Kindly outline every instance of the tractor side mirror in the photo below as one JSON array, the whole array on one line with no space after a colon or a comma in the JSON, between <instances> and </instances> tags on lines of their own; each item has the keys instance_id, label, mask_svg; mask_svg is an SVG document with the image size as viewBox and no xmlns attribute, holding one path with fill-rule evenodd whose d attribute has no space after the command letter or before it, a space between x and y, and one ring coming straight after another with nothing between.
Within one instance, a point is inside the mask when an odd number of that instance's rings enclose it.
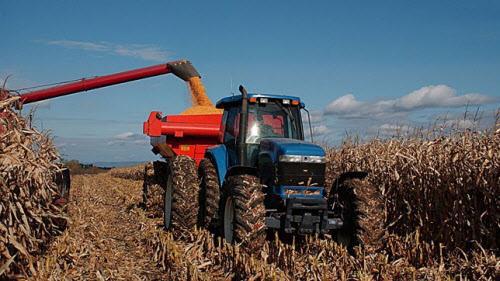
<instances>
[{"instance_id":1,"label":"tractor side mirror","mask_svg":"<svg viewBox=\"0 0 500 281\"><path fill-rule=\"evenodd\" d=\"M313 132L311 122L310 112L303 106L300 108L302 109L307 113L308 123L309 127L310 135L311 142L314 142L313 136Z\"/></svg>"}]
</instances>

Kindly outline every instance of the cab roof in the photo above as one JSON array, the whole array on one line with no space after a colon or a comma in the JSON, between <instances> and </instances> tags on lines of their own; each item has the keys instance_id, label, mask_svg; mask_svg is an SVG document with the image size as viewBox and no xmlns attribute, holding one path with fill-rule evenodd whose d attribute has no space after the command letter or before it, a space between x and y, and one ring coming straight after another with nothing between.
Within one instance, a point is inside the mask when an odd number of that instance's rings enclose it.
<instances>
[{"instance_id":1,"label":"cab roof","mask_svg":"<svg viewBox=\"0 0 500 281\"><path fill-rule=\"evenodd\" d=\"M285 99L291 100L299 102L301 107L304 107L304 105L301 101L299 97L284 95L265 94L257 93L248 93L248 98L265 98L282 100ZM237 103L241 102L242 96L240 95L235 95L227 97L221 99L216 103L216 107L219 108L224 108L233 103Z\"/></svg>"}]
</instances>

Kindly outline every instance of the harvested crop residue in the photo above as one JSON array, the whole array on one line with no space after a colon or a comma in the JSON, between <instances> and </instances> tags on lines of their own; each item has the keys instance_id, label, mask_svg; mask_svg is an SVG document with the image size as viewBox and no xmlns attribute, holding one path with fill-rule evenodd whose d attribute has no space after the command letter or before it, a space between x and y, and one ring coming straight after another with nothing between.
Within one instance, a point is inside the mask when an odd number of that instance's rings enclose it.
<instances>
[{"instance_id":1,"label":"harvested crop residue","mask_svg":"<svg viewBox=\"0 0 500 281\"><path fill-rule=\"evenodd\" d=\"M224 243L207 230L188 230L171 233L162 230L162 217L152 216L139 207L143 185L139 180L123 179L123 173L111 173L77 176L73 182L69 214L72 221L68 230L55 243L41 262L43 266L38 279L117 280L334 280L452 280L458 276L472 280L493 280L500 266L494 251L474 245L466 251L456 251L422 239L421 232L418 228L408 235L387 232L383 248L376 251L361 251L355 256L350 255L330 237L301 239L295 244L282 242L276 239L267 241L259 253L251 256L242 248ZM340 165L349 161L330 150L330 166ZM346 146L337 152L347 157L355 152L355 146ZM498 135L484 137L491 142L496 143ZM425 203L416 201L411 203L416 208ZM129 170L133 175L145 167ZM161 200L162 192L154 192ZM362 148L360 153L370 153ZM434 192L429 188L428 195Z\"/></svg>"},{"instance_id":2,"label":"harvested crop residue","mask_svg":"<svg viewBox=\"0 0 500 281\"><path fill-rule=\"evenodd\" d=\"M127 167L114 168L109 171L109 172L111 176L124 179L137 180L143 181L144 177L144 165L135 165L137 166Z\"/></svg>"},{"instance_id":3,"label":"harvested crop residue","mask_svg":"<svg viewBox=\"0 0 500 281\"><path fill-rule=\"evenodd\" d=\"M69 228L62 236L58 238L40 262L41 266L37 280L65 280L166 280L166 274L156 267L151 258L152 254L145 246L145 232L156 230L156 222L147 219L142 209L138 208L141 197L141 182L113 177L108 173L93 175L79 175L73 178L72 187L71 202L69 206L69 213L71 220Z\"/></svg>"}]
</instances>

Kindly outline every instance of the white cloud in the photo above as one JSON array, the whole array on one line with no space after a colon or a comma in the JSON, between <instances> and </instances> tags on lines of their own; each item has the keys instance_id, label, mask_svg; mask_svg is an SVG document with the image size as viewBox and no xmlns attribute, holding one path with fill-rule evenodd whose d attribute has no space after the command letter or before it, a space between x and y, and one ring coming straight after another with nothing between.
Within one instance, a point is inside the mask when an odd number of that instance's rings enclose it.
<instances>
[{"instance_id":1,"label":"white cloud","mask_svg":"<svg viewBox=\"0 0 500 281\"><path fill-rule=\"evenodd\" d=\"M327 114L349 114L350 112L357 111L363 107L365 105L361 102L357 101L353 94L347 94L333 101L329 104L327 106L325 112Z\"/></svg>"},{"instance_id":2,"label":"white cloud","mask_svg":"<svg viewBox=\"0 0 500 281\"><path fill-rule=\"evenodd\" d=\"M312 128L314 137L315 136L321 136L326 134L330 132L332 130L325 125L318 125L320 126L315 126Z\"/></svg>"},{"instance_id":3,"label":"white cloud","mask_svg":"<svg viewBox=\"0 0 500 281\"><path fill-rule=\"evenodd\" d=\"M62 40L54 40L50 41L42 41L49 45L53 45L73 49L78 49L87 51L100 52L122 56L138 58L145 60L159 62L166 62L171 53L162 49L158 46L145 44L116 44L108 42L88 42L84 41Z\"/></svg>"},{"instance_id":4,"label":"white cloud","mask_svg":"<svg viewBox=\"0 0 500 281\"><path fill-rule=\"evenodd\" d=\"M114 136L113 138L115 139L122 140L126 140L134 138L140 135L132 132L125 132Z\"/></svg>"},{"instance_id":5,"label":"white cloud","mask_svg":"<svg viewBox=\"0 0 500 281\"><path fill-rule=\"evenodd\" d=\"M54 40L45 42L49 45L54 45L68 48L72 48L85 50L90 51L107 51L109 50L108 43L101 43L85 42L81 41L63 40Z\"/></svg>"},{"instance_id":6,"label":"white cloud","mask_svg":"<svg viewBox=\"0 0 500 281\"><path fill-rule=\"evenodd\" d=\"M383 134L384 135L404 135L409 133L412 128L410 126L406 125L402 125L385 123L379 126L379 132Z\"/></svg>"},{"instance_id":7,"label":"white cloud","mask_svg":"<svg viewBox=\"0 0 500 281\"><path fill-rule=\"evenodd\" d=\"M430 85L419 89L397 99L384 100L373 102L368 102L358 101L353 94L348 94L338 98L327 105L324 111L326 115L335 115L342 118L362 118L385 117L393 115L400 115L413 110L435 107L458 107L468 105L479 105L494 101L494 98L482 94L472 93L461 95L457 95L456 90L446 85Z\"/></svg>"},{"instance_id":8,"label":"white cloud","mask_svg":"<svg viewBox=\"0 0 500 281\"><path fill-rule=\"evenodd\" d=\"M473 105L478 105L486 103L492 100L490 97L475 93L471 93L460 96L458 96L455 89L445 85L431 86L423 87L411 93L396 100L395 106L402 109L411 110L416 108L431 107L456 107L463 106L468 104Z\"/></svg>"},{"instance_id":9,"label":"white cloud","mask_svg":"<svg viewBox=\"0 0 500 281\"><path fill-rule=\"evenodd\" d=\"M131 132L125 132L120 134L113 136L113 138L107 142L107 145L115 145L134 144L146 144L148 143L147 139L149 139L144 135Z\"/></svg>"}]
</instances>

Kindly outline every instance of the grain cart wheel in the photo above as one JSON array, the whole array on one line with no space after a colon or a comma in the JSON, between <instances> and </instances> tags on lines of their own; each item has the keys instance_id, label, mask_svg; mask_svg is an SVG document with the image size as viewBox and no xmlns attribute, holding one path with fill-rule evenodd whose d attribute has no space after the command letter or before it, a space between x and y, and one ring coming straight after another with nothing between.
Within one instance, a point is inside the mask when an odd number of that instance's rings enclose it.
<instances>
[{"instance_id":1,"label":"grain cart wheel","mask_svg":"<svg viewBox=\"0 0 500 281\"><path fill-rule=\"evenodd\" d=\"M348 179L338 185L336 195L344 225L341 229L336 232L337 242L345 246L352 254L355 246L360 246L368 251L377 250L381 245L384 232L384 208L382 195L378 189L365 180L355 179Z\"/></svg>"},{"instance_id":2,"label":"grain cart wheel","mask_svg":"<svg viewBox=\"0 0 500 281\"><path fill-rule=\"evenodd\" d=\"M199 166L198 172L200 183L198 198L199 202L198 219L198 226L212 230L216 230L218 225L218 212L220 192L220 187L216 169L213 163L208 159L202 159Z\"/></svg>"},{"instance_id":3,"label":"grain cart wheel","mask_svg":"<svg viewBox=\"0 0 500 281\"><path fill-rule=\"evenodd\" d=\"M198 200L196 200L196 196L199 185L195 161L191 158L186 156L177 156L171 161L170 170L168 177L164 194L164 227L168 230L184 230L193 228L196 224L197 221L196 210L198 210Z\"/></svg>"},{"instance_id":4,"label":"grain cart wheel","mask_svg":"<svg viewBox=\"0 0 500 281\"><path fill-rule=\"evenodd\" d=\"M220 201L219 216L222 220L222 233L226 241L230 243L242 243L242 248L252 253L260 251L266 239L265 217L264 194L258 178L250 175L238 175L229 177L223 187L223 193Z\"/></svg>"}]
</instances>

